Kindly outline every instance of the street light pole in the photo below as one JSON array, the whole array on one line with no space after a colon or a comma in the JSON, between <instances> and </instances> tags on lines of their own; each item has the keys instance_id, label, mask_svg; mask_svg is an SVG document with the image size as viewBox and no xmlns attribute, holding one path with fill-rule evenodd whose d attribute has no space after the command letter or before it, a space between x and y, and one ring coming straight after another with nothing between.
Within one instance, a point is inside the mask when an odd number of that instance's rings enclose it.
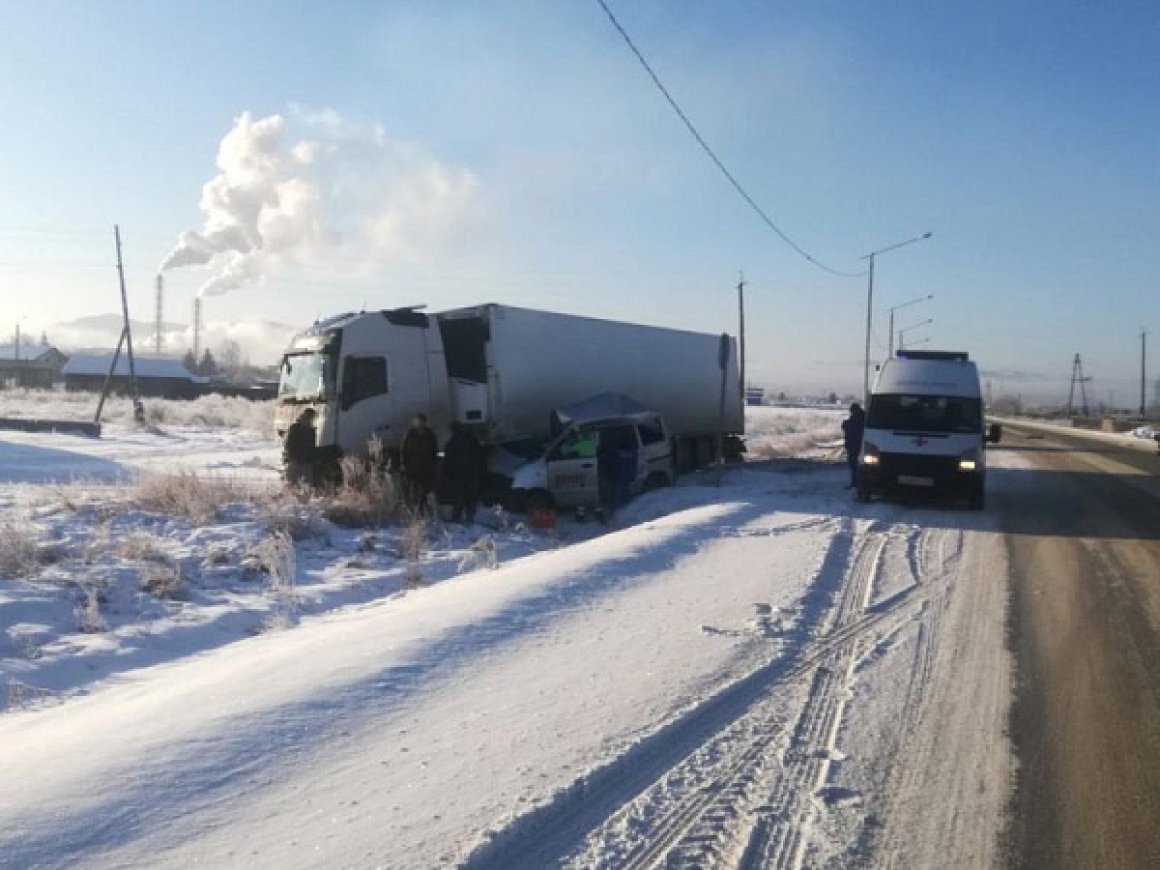
<instances>
[{"instance_id":1,"label":"street light pole","mask_svg":"<svg viewBox=\"0 0 1160 870\"><path fill-rule=\"evenodd\" d=\"M934 318L928 318L928 319L899 330L899 351L903 350L905 346L904 337L905 333L930 324L934 322Z\"/></svg>"},{"instance_id":2,"label":"street light pole","mask_svg":"<svg viewBox=\"0 0 1160 870\"><path fill-rule=\"evenodd\" d=\"M894 327L894 312L917 303L933 299L933 293L926 296L917 298L901 304L889 308L889 348L888 357L893 357L894 353L894 340L895 336Z\"/></svg>"},{"instance_id":3,"label":"street light pole","mask_svg":"<svg viewBox=\"0 0 1160 870\"><path fill-rule=\"evenodd\" d=\"M880 249L862 257L864 259L869 260L866 323L864 367L863 402L864 406L868 406L869 388L870 353L872 324L874 268L876 256L916 242L931 238L932 233L928 231L921 235L893 245Z\"/></svg>"}]
</instances>

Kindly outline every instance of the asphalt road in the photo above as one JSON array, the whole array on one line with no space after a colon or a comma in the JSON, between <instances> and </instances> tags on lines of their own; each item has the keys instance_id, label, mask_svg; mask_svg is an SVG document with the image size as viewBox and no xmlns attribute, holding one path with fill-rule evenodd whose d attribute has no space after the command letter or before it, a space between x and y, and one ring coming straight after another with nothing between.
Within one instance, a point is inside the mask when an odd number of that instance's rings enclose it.
<instances>
[{"instance_id":1,"label":"asphalt road","mask_svg":"<svg viewBox=\"0 0 1160 870\"><path fill-rule=\"evenodd\" d=\"M999 448L1027 461L997 472L1011 476L994 505L1006 536L1011 569L1009 642L1017 663L1016 694L1010 725L1019 765L1007 849L1013 866L1033 868L1160 868L1160 456L1066 435L1043 435L1009 426Z\"/></svg>"}]
</instances>

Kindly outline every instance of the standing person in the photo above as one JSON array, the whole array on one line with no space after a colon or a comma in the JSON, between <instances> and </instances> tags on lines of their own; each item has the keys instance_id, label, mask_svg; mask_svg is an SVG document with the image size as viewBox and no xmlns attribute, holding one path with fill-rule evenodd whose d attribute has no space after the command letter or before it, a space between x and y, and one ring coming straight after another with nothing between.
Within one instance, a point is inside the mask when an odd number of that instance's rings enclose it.
<instances>
[{"instance_id":1,"label":"standing person","mask_svg":"<svg viewBox=\"0 0 1160 870\"><path fill-rule=\"evenodd\" d=\"M849 417L841 423L844 436L844 442L851 479L847 488L852 488L857 486L858 463L861 451L865 426L865 415L861 406L856 402L851 404Z\"/></svg>"},{"instance_id":2,"label":"standing person","mask_svg":"<svg viewBox=\"0 0 1160 870\"><path fill-rule=\"evenodd\" d=\"M473 523L478 501L480 486L485 468L483 449L473 432L465 425L457 421L451 424L452 434L445 446L442 470L442 481L445 492L452 505L452 520L457 523L466 519L467 524Z\"/></svg>"},{"instance_id":3,"label":"standing person","mask_svg":"<svg viewBox=\"0 0 1160 870\"><path fill-rule=\"evenodd\" d=\"M408 507L420 513L426 513L428 505L428 497L434 488L438 451L438 447L435 434L427 425L427 417L423 414L417 414L403 439L401 448L402 473L404 488L404 498Z\"/></svg>"},{"instance_id":4,"label":"standing person","mask_svg":"<svg viewBox=\"0 0 1160 870\"><path fill-rule=\"evenodd\" d=\"M283 459L286 482L293 486L312 486L316 478L317 449L317 435L314 423L316 416L315 409L307 408L301 414L287 429L283 446Z\"/></svg>"}]
</instances>

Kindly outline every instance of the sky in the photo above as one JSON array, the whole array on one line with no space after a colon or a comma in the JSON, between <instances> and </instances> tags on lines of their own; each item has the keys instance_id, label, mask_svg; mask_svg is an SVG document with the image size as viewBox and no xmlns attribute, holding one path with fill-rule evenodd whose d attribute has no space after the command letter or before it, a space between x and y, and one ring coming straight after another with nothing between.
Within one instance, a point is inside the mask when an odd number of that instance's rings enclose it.
<instances>
[{"instance_id":1,"label":"sky","mask_svg":"<svg viewBox=\"0 0 1160 870\"><path fill-rule=\"evenodd\" d=\"M887 308L933 294L895 315L910 342L971 352L998 394L1066 400L1074 355L1080 352L1094 401L1138 404L1141 329L1153 333L1149 381L1160 376L1160 6L1152 2L925 3L608 0L609 5L683 110L749 194L794 242L841 277L801 257L752 212L681 124L595 0L311 2L5 2L0 13L0 335L16 329L65 344L98 343L71 322L119 310L112 226L120 225L130 309L135 319L153 320L155 273L175 249L209 262L165 271L166 349L184 351L193 299L201 289L209 341L232 336L256 362L271 362L288 331L341 311L419 304L438 310L490 301L714 332L737 330L736 283L745 275L749 380L775 391L861 391L867 292L864 255L930 231L931 237L875 258L873 358L887 355Z\"/></svg>"}]
</instances>

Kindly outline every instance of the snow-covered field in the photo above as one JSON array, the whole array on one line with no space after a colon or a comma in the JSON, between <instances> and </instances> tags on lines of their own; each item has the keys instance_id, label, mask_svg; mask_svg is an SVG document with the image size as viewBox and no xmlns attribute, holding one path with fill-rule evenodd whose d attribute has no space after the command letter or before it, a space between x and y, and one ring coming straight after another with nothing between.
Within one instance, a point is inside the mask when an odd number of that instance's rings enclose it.
<instances>
[{"instance_id":1,"label":"snow-covered field","mask_svg":"<svg viewBox=\"0 0 1160 870\"><path fill-rule=\"evenodd\" d=\"M114 423L102 440L0 433L0 552L15 555L0 565L0 662L8 697L0 733L0 861L11 866L139 866L422 867L464 862L477 866L644 866L667 856L686 867L706 864L980 866L994 863L1011 762L1004 734L1009 668L1003 642L1003 549L989 517L949 508L854 504L833 454L841 414L749 408L751 457L801 456L729 469L720 488L705 474L635 500L607 528L565 520L549 535L498 513L469 528L343 530L276 492L274 446L261 431L168 424L151 433ZM192 467L227 491L210 514L159 509L155 486Z\"/></svg>"}]
</instances>

